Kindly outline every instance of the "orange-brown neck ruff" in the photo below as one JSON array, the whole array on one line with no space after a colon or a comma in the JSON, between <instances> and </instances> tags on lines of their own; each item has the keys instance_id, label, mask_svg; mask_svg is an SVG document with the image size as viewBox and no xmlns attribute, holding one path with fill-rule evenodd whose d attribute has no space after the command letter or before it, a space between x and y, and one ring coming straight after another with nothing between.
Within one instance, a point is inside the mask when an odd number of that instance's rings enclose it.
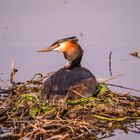
<instances>
[{"instance_id":1,"label":"orange-brown neck ruff","mask_svg":"<svg viewBox=\"0 0 140 140\"><path fill-rule=\"evenodd\" d=\"M64 47L62 48L62 52L69 54L73 53L76 48L74 43L70 41L68 41L64 43Z\"/></svg>"}]
</instances>

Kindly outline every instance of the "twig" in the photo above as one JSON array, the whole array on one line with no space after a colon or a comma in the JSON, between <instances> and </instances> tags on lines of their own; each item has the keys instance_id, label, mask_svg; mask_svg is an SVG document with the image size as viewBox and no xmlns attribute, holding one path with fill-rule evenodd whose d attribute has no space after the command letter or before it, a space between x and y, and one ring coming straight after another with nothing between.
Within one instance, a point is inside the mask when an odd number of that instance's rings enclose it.
<instances>
[{"instance_id":1,"label":"twig","mask_svg":"<svg viewBox=\"0 0 140 140\"><path fill-rule=\"evenodd\" d=\"M6 93L11 92L17 89L15 88L11 88L13 89L9 89L2 91L0 91L0 93Z\"/></svg>"},{"instance_id":2,"label":"twig","mask_svg":"<svg viewBox=\"0 0 140 140\"><path fill-rule=\"evenodd\" d=\"M112 66L111 68L112 64L111 66L112 59L111 61L112 57L111 58L112 54L112 50L109 55L109 68L110 76L112 76Z\"/></svg>"},{"instance_id":3,"label":"twig","mask_svg":"<svg viewBox=\"0 0 140 140\"><path fill-rule=\"evenodd\" d=\"M51 72L45 75L45 76L40 79L41 80L46 79L44 78L48 78L55 74L55 72Z\"/></svg>"},{"instance_id":4,"label":"twig","mask_svg":"<svg viewBox=\"0 0 140 140\"><path fill-rule=\"evenodd\" d=\"M12 119L14 125L14 129L16 129L16 124L14 118L13 118L10 116L8 110L7 112L7 116L8 116L7 120L10 119Z\"/></svg>"},{"instance_id":5,"label":"twig","mask_svg":"<svg viewBox=\"0 0 140 140\"><path fill-rule=\"evenodd\" d=\"M15 121L15 123L32 123L30 122L34 123L36 121L32 120L18 120L20 121ZM5 121L8 123L13 123L13 121Z\"/></svg>"},{"instance_id":6,"label":"twig","mask_svg":"<svg viewBox=\"0 0 140 140\"><path fill-rule=\"evenodd\" d=\"M140 131L138 130L134 130L127 128L128 131L136 133L140 133Z\"/></svg>"},{"instance_id":7,"label":"twig","mask_svg":"<svg viewBox=\"0 0 140 140\"><path fill-rule=\"evenodd\" d=\"M15 74L14 69L14 63L12 59L11 69L10 80L11 84L12 83L14 82L14 78Z\"/></svg>"},{"instance_id":8,"label":"twig","mask_svg":"<svg viewBox=\"0 0 140 140\"><path fill-rule=\"evenodd\" d=\"M40 76L41 79L43 76L41 73L36 73L38 74L35 74L31 80L32 81L38 76ZM39 78L38 77L38 79L39 79Z\"/></svg>"},{"instance_id":9,"label":"twig","mask_svg":"<svg viewBox=\"0 0 140 140\"><path fill-rule=\"evenodd\" d=\"M59 116L61 111L61 108L59 108L57 114L56 113L56 118L62 120Z\"/></svg>"},{"instance_id":10,"label":"twig","mask_svg":"<svg viewBox=\"0 0 140 140\"><path fill-rule=\"evenodd\" d=\"M10 87L6 82L1 79L0 80L1 82L9 88Z\"/></svg>"},{"instance_id":11,"label":"twig","mask_svg":"<svg viewBox=\"0 0 140 140\"><path fill-rule=\"evenodd\" d=\"M125 74L120 73L122 74L119 74L113 77L107 79L101 82L101 83L105 83L109 81L117 78L124 75Z\"/></svg>"},{"instance_id":12,"label":"twig","mask_svg":"<svg viewBox=\"0 0 140 140\"><path fill-rule=\"evenodd\" d=\"M112 86L113 86L121 88L130 90L138 92L140 92L140 90L135 89L126 87L120 85L112 84L108 84L108 83L105 85Z\"/></svg>"},{"instance_id":13,"label":"twig","mask_svg":"<svg viewBox=\"0 0 140 140\"><path fill-rule=\"evenodd\" d=\"M115 134L107 134L107 135L100 137L99 140L106 139L104 138L109 138L115 136Z\"/></svg>"},{"instance_id":14,"label":"twig","mask_svg":"<svg viewBox=\"0 0 140 140\"><path fill-rule=\"evenodd\" d=\"M20 138L20 134L15 134L12 132L5 132L7 133L0 134L0 138L1 140L4 139L2 140L6 139L4 140L9 139L19 139Z\"/></svg>"},{"instance_id":15,"label":"twig","mask_svg":"<svg viewBox=\"0 0 140 140\"><path fill-rule=\"evenodd\" d=\"M71 91L82 98L84 98L86 97L81 95L81 94L74 90L71 90Z\"/></svg>"},{"instance_id":16,"label":"twig","mask_svg":"<svg viewBox=\"0 0 140 140\"><path fill-rule=\"evenodd\" d=\"M57 139L58 140L62 140L69 136L69 134L67 133L64 135L56 135L49 138L46 140L52 140Z\"/></svg>"}]
</instances>

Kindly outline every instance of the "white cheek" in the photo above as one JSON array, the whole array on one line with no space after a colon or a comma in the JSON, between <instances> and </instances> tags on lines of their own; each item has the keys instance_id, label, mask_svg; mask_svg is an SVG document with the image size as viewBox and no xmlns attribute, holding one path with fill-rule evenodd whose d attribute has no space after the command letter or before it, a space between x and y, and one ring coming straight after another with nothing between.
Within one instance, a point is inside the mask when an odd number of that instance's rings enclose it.
<instances>
[{"instance_id":1,"label":"white cheek","mask_svg":"<svg viewBox=\"0 0 140 140\"><path fill-rule=\"evenodd\" d=\"M55 51L59 51L61 49L58 47L53 49Z\"/></svg>"},{"instance_id":2,"label":"white cheek","mask_svg":"<svg viewBox=\"0 0 140 140\"><path fill-rule=\"evenodd\" d=\"M59 47L53 49L54 51L58 51L62 52L63 51L65 47L65 43L61 43Z\"/></svg>"}]
</instances>

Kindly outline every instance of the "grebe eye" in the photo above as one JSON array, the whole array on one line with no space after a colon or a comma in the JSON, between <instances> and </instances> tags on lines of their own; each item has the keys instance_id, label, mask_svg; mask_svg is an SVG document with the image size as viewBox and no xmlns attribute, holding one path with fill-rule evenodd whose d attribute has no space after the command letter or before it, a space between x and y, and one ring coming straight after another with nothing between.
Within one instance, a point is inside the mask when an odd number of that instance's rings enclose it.
<instances>
[{"instance_id":1,"label":"grebe eye","mask_svg":"<svg viewBox=\"0 0 140 140\"><path fill-rule=\"evenodd\" d=\"M61 44L56 45L59 47L60 45Z\"/></svg>"}]
</instances>

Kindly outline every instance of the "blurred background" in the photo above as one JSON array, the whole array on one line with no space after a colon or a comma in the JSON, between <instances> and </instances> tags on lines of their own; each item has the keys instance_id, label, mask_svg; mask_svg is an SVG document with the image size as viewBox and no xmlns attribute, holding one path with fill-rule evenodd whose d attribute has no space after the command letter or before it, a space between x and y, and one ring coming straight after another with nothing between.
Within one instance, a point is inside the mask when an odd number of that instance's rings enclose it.
<instances>
[{"instance_id":1,"label":"blurred background","mask_svg":"<svg viewBox=\"0 0 140 140\"><path fill-rule=\"evenodd\" d=\"M110 78L109 67L109 54L112 50L112 70L113 76L122 73L125 75L111 81L110 83L116 84L133 88L140 90L140 78L139 74L140 70L140 60L129 55L130 53L140 49L140 0L0 0L0 79L7 80L9 79L11 63L13 58L15 66L19 71L16 75L15 80L18 81L25 81L31 79L35 73L41 73L45 74L49 72L55 71L64 66L66 62L61 53L37 53L36 51L42 48L47 47L55 41L62 38L73 36L77 36L79 39L79 43L84 50L84 56L82 62L83 66L91 70L98 79ZM119 92L127 92L130 90L126 90L115 88L112 89ZM139 93L132 91L131 94L139 95ZM130 139L134 136L132 134L126 139ZM122 135L118 139L124 138ZM137 135L135 135L135 139L138 139ZM118 138L114 137L113 140Z\"/></svg>"}]
</instances>

